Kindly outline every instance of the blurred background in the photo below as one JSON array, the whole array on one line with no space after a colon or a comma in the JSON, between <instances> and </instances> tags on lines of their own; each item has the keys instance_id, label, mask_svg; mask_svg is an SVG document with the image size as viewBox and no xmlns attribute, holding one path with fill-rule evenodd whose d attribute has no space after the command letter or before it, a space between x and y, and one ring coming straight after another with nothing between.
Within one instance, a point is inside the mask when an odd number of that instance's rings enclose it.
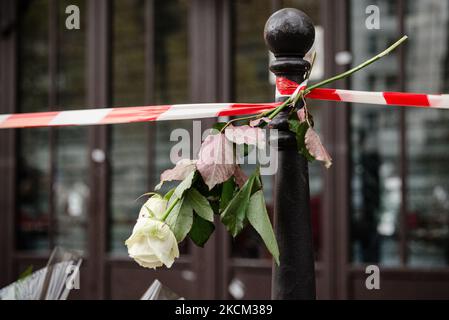
<instances>
[{"instance_id":1,"label":"blurred background","mask_svg":"<svg viewBox=\"0 0 449 320\"><path fill-rule=\"evenodd\" d=\"M316 81L347 69L378 53L405 33L410 38L405 46L349 79L331 85L340 88L438 93L449 93L449 1L445 0L221 0L26 0L1 0L0 8L0 114L100 107L203 102L271 102L274 96L274 86L268 68L270 58L263 40L264 24L272 12L283 7L293 7L305 11L316 24L318 58L312 79ZM54 245L83 250L85 257L81 273L81 288L72 293L72 299L138 299L155 278L185 298L269 299L271 284L271 259L258 236L249 229L233 241L220 225L204 250L187 241L181 245L181 257L169 271L144 269L128 258L124 240L129 236L143 200L133 201L142 193L152 190L163 170L169 168L170 131L182 127L192 131L191 120L106 126L12 130L0 130L0 287L12 282L31 264L35 269L45 264ZM311 201L316 258L317 292L320 299L449 298L449 133L449 111L359 105L310 101L309 108L322 139L334 159L334 165L327 171L314 162L310 167ZM377 264L381 272L381 290L366 290L365 266ZM78 30L68 30L65 25L67 5L78 5L82 27ZM379 7L380 29L368 29L365 23L370 14L365 11L370 4ZM271 210L273 177L264 177L266 199ZM214 120L203 120L203 130Z\"/></svg>"}]
</instances>

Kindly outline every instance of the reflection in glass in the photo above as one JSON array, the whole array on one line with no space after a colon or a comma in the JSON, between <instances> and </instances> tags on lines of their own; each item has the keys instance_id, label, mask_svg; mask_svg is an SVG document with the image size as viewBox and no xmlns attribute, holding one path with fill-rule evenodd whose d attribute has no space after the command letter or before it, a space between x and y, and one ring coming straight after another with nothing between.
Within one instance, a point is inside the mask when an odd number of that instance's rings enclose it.
<instances>
[{"instance_id":1,"label":"reflection in glass","mask_svg":"<svg viewBox=\"0 0 449 320\"><path fill-rule=\"evenodd\" d=\"M18 140L17 205L18 214L17 219L17 246L19 250L49 250L49 185L50 167L48 138L50 133L48 129L20 130ZM48 47L47 43L48 37L48 1L36 1L31 3L21 20L20 27L20 37L18 47L20 65L19 70L19 83L18 87L19 107L20 112L48 111Z\"/></svg>"},{"instance_id":2,"label":"reflection in glass","mask_svg":"<svg viewBox=\"0 0 449 320\"><path fill-rule=\"evenodd\" d=\"M88 182L88 171L89 167L88 156L88 129L84 127L54 129L55 142L54 149L54 173L52 187L55 217L54 225L55 235L55 244L67 248L86 251L87 245L87 224L89 191ZM86 34L86 26L83 22L80 29L70 33L65 27L65 20L66 16L65 9L68 5L73 4L78 6L81 12L85 12L85 1L80 0L74 1L70 0L58 1L59 26L57 90L59 110L78 109L85 105L86 89L86 56L85 52Z\"/></svg>"},{"instance_id":3,"label":"reflection in glass","mask_svg":"<svg viewBox=\"0 0 449 320\"><path fill-rule=\"evenodd\" d=\"M152 124L137 123L116 125L110 127L111 137L111 173L110 196L111 220L110 251L115 252L127 252L124 244L134 224L143 201L133 201L148 190L148 153L149 143L147 127ZM145 100L145 20L145 5L143 1L128 1L119 0L114 1L113 30L113 105L121 106L145 105Z\"/></svg>"},{"instance_id":4,"label":"reflection in glass","mask_svg":"<svg viewBox=\"0 0 449 320\"><path fill-rule=\"evenodd\" d=\"M382 108L370 106L355 105L351 113L351 118L352 185L351 245L353 262L379 262L386 265L399 265L398 232L398 222L401 194L401 182L399 172L399 114L396 108ZM357 65L393 42L397 34L397 18L391 6L396 6L395 2L364 0L353 0L351 4L351 39L353 59L353 65ZM373 91L396 90L398 67L396 54L392 54L382 59L382 63L376 64L375 68L369 67L351 77L352 89ZM365 26L365 8L370 4L378 5L382 13L382 30L368 30Z\"/></svg>"},{"instance_id":5,"label":"reflection in glass","mask_svg":"<svg viewBox=\"0 0 449 320\"><path fill-rule=\"evenodd\" d=\"M54 203L54 207L56 218L55 225L56 235L55 244L67 248L82 250L87 249L87 219L89 191L88 180L88 168L89 166L87 148L88 148L87 131L83 128L64 128L58 130L57 135L55 162L56 165L53 184Z\"/></svg>"},{"instance_id":6,"label":"reflection in glass","mask_svg":"<svg viewBox=\"0 0 449 320\"><path fill-rule=\"evenodd\" d=\"M57 129L44 129L21 130L19 134L18 175L18 248L24 250L47 250L51 244L60 244L68 248L85 249L86 225L88 188L86 179L87 163L87 128ZM49 30L49 1L32 1L21 19L21 34L19 46L19 56L20 66L19 82L20 112L49 111L49 65L50 31L58 32L57 41L55 60L50 61L57 66L55 94L58 105L52 107L56 109L72 109L82 107L85 102L85 25L75 32L68 32L65 27L66 5L75 4L83 11L85 2L81 0L55 2L58 23L57 30ZM54 214L53 220L50 216L52 209ZM54 181L49 181L52 175Z\"/></svg>"},{"instance_id":7,"label":"reflection in glass","mask_svg":"<svg viewBox=\"0 0 449 320\"><path fill-rule=\"evenodd\" d=\"M17 248L20 250L45 250L49 249L49 228L50 224L49 213L49 199L50 171L49 166L50 162L49 157L48 129L33 129L33 131L21 131L19 135L18 166L17 206L18 214L17 229Z\"/></svg>"},{"instance_id":8,"label":"reflection in glass","mask_svg":"<svg viewBox=\"0 0 449 320\"><path fill-rule=\"evenodd\" d=\"M251 102L272 101L274 93L274 86L269 83L268 57L268 52L266 48L261 30L263 30L266 22L271 13L271 2L267 0L259 1L251 0L233 1L233 25L234 29L233 33L234 47L234 89L236 101L247 102Z\"/></svg>"},{"instance_id":9,"label":"reflection in glass","mask_svg":"<svg viewBox=\"0 0 449 320\"><path fill-rule=\"evenodd\" d=\"M408 171L407 182L407 226L408 264L415 266L447 266L449 262L449 172L447 165L449 158L447 151L449 147L449 113L445 110L427 110L414 108L406 110L407 148L407 167ZM440 93L449 91L449 1L409 1L407 3L407 13L405 18L406 30L410 37L407 45L406 66L406 90L412 92Z\"/></svg>"}]
</instances>

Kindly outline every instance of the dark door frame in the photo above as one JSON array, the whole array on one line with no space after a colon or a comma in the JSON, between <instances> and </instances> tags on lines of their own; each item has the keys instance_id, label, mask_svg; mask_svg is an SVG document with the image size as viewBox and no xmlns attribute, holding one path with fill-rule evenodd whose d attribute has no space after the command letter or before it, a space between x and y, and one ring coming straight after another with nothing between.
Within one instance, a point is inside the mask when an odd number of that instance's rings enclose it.
<instances>
[{"instance_id":1,"label":"dark door frame","mask_svg":"<svg viewBox=\"0 0 449 320\"><path fill-rule=\"evenodd\" d=\"M15 196L16 183L15 176L15 171L16 165L15 156L16 148L15 144L16 138L16 130L1 130L0 135L0 208L2 208L0 216L0 233L2 236L2 241L0 241L0 251L2 254L2 259L0 259L0 288L13 280L13 270L14 236L15 231L14 226ZM0 1L0 67L1 71L0 76L0 114L14 113L16 111L17 91L16 85L17 65L17 25L16 2L13 0Z\"/></svg>"}]
</instances>

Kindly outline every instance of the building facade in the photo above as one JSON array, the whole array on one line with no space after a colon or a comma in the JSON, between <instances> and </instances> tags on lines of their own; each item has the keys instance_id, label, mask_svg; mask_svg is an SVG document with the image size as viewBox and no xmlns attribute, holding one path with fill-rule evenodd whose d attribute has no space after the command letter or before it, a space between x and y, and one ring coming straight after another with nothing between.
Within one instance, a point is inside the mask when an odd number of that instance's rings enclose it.
<instances>
[{"instance_id":1,"label":"building facade","mask_svg":"<svg viewBox=\"0 0 449 320\"><path fill-rule=\"evenodd\" d=\"M113 0L3 0L0 5L0 114L102 107L204 102L266 102L274 100L274 87L268 71L269 55L263 40L264 24L272 12L283 7L295 7L307 13L317 26L318 70L315 81L345 70L378 53L404 34L410 38L405 46L349 79L335 83L333 87L378 91L382 90L432 93L449 92L449 0L319 0ZM181 244L181 257L170 270L151 271L141 268L128 258L124 241L129 235L142 202L133 200L154 188L162 171L170 167L171 131L177 127L193 131L191 120L89 127L43 128L0 131L0 287L13 281L30 265L37 267L45 264L51 248L57 245L82 250L85 256L81 274L81 288L73 293L73 298L114 299L135 299L140 297L155 278L186 298L269 299L271 283L271 259L256 234L248 230L234 240L220 226L203 250L188 242ZM315 247L318 298L328 299L425 298L449 298L449 171L446 166L449 143L448 111L309 101L309 110L313 113L317 129L335 162L328 171L315 162L310 165L311 204ZM381 273L381 290L368 290L365 285L366 265L378 265ZM65 24L69 4L80 8L81 26L76 30L68 30ZM264 185L269 209L272 202L272 177L265 176ZM371 29L366 22L377 7L379 14L379 29ZM204 131L214 120L206 119L200 122Z\"/></svg>"}]
</instances>

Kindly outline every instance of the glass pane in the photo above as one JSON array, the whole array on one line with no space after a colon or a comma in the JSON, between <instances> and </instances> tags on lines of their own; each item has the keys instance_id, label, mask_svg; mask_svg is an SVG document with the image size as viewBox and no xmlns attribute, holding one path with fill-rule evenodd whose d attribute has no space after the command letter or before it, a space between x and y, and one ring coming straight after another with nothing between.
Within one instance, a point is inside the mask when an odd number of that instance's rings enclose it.
<instances>
[{"instance_id":1,"label":"glass pane","mask_svg":"<svg viewBox=\"0 0 449 320\"><path fill-rule=\"evenodd\" d=\"M271 1L265 0L238 0L233 2L233 23L234 29L233 34L234 46L234 85L235 99L240 102L261 102L272 101L274 96L274 86L269 83L269 69L268 71L269 58L268 51L264 43L263 34L264 26L271 13Z\"/></svg>"},{"instance_id":2,"label":"glass pane","mask_svg":"<svg viewBox=\"0 0 449 320\"><path fill-rule=\"evenodd\" d=\"M89 166L88 155L88 128L84 127L54 129L55 142L54 179L52 185L55 216L54 226L55 232L55 244L67 248L86 251L87 234L88 198L89 194L88 175ZM59 107L55 108L64 110L84 108L86 99L86 54L85 47L87 30L84 23L85 19L81 19L81 25L79 30L67 30L65 26L66 15L65 10L68 5L77 5L82 13L86 14L85 1L81 0L74 1L70 0L58 1L59 18L58 23L59 36L58 41L58 72L57 79L58 101Z\"/></svg>"},{"instance_id":3,"label":"glass pane","mask_svg":"<svg viewBox=\"0 0 449 320\"><path fill-rule=\"evenodd\" d=\"M176 0L169 0L171 1L156 2L154 7L155 41L155 68L156 72L155 77L155 100L156 104L166 104L187 103L190 99L189 89L190 89L189 83L190 75L189 71L188 28L188 1ZM169 159L169 153L174 143L170 142L170 134L174 129L181 128L191 131L192 125L192 121L163 121L155 124L156 128L155 157L156 155L153 173L153 182L158 182L162 171L173 166Z\"/></svg>"},{"instance_id":4,"label":"glass pane","mask_svg":"<svg viewBox=\"0 0 449 320\"><path fill-rule=\"evenodd\" d=\"M110 126L111 134L111 187L110 192L111 220L112 226L110 248L111 252L127 252L124 244L136 219L142 202L133 201L148 190L148 148L149 144L148 133L148 126L153 124L137 123L135 124L123 124ZM115 0L114 4L113 29L113 106L132 106L145 104L145 34L145 1L134 1Z\"/></svg>"},{"instance_id":5,"label":"glass pane","mask_svg":"<svg viewBox=\"0 0 449 320\"><path fill-rule=\"evenodd\" d=\"M88 155L88 139L86 130L78 128L65 128L57 131L57 136L55 162L55 174L53 184L53 191L55 204L54 209L55 211L56 221L54 221L56 233L55 244L67 248L82 250L87 250L87 228L88 206L89 191L88 170L89 166Z\"/></svg>"},{"instance_id":6,"label":"glass pane","mask_svg":"<svg viewBox=\"0 0 449 320\"><path fill-rule=\"evenodd\" d=\"M408 264L415 266L447 266L449 262L449 172L447 165L449 158L447 151L449 147L449 113L445 110L435 110L410 108L406 111L408 172L407 181L407 210ZM405 20L407 34L411 36L407 44L406 67L406 89L410 92L439 93L447 93L449 89L449 40L447 31L449 27L449 1L436 1L408 0Z\"/></svg>"},{"instance_id":7,"label":"glass pane","mask_svg":"<svg viewBox=\"0 0 449 320\"><path fill-rule=\"evenodd\" d=\"M19 250L49 250L49 211L50 167L48 135L48 129L19 130L18 147L18 168L17 205L18 215L17 246ZM21 35L18 47L20 65L18 91L20 112L48 111L48 103L48 1L33 1L21 19L20 30Z\"/></svg>"},{"instance_id":8,"label":"glass pane","mask_svg":"<svg viewBox=\"0 0 449 320\"><path fill-rule=\"evenodd\" d=\"M398 230L398 222L401 194L401 182L399 172L399 112L397 108L382 108L378 106L354 105L351 112L351 150L353 166L352 171L352 194L351 236L352 261L356 263L373 262L388 265L399 265ZM353 66L358 64L382 50L395 41L397 37L398 18L395 13L396 2L364 0L352 0L351 5L351 37L353 60ZM352 89L359 90L380 91L384 90L397 91L398 60L397 52L381 59L382 61L357 73L351 77ZM378 30L368 30L365 25L366 16L365 9L369 5L378 5L382 14L382 28Z\"/></svg>"},{"instance_id":9,"label":"glass pane","mask_svg":"<svg viewBox=\"0 0 449 320\"><path fill-rule=\"evenodd\" d=\"M175 129L184 127L188 129L192 127L192 121L167 121L161 123L118 125L111 127L112 174L111 179L111 236L110 249L113 253L126 254L124 243L135 223L139 210L145 199L133 201L142 194L152 190L159 180L162 171L173 166L169 159L170 149L176 142L170 142L170 133ZM164 104L185 103L189 101L189 60L187 31L188 3L184 1L153 1L154 9L154 75L154 98L152 104ZM145 16L146 6L144 1L133 1L115 0L114 5L114 59L113 104L122 106L143 105L147 103L145 66L147 62L145 56L145 43L150 35L145 32ZM180 249L184 253L187 247L183 245Z\"/></svg>"}]
</instances>

